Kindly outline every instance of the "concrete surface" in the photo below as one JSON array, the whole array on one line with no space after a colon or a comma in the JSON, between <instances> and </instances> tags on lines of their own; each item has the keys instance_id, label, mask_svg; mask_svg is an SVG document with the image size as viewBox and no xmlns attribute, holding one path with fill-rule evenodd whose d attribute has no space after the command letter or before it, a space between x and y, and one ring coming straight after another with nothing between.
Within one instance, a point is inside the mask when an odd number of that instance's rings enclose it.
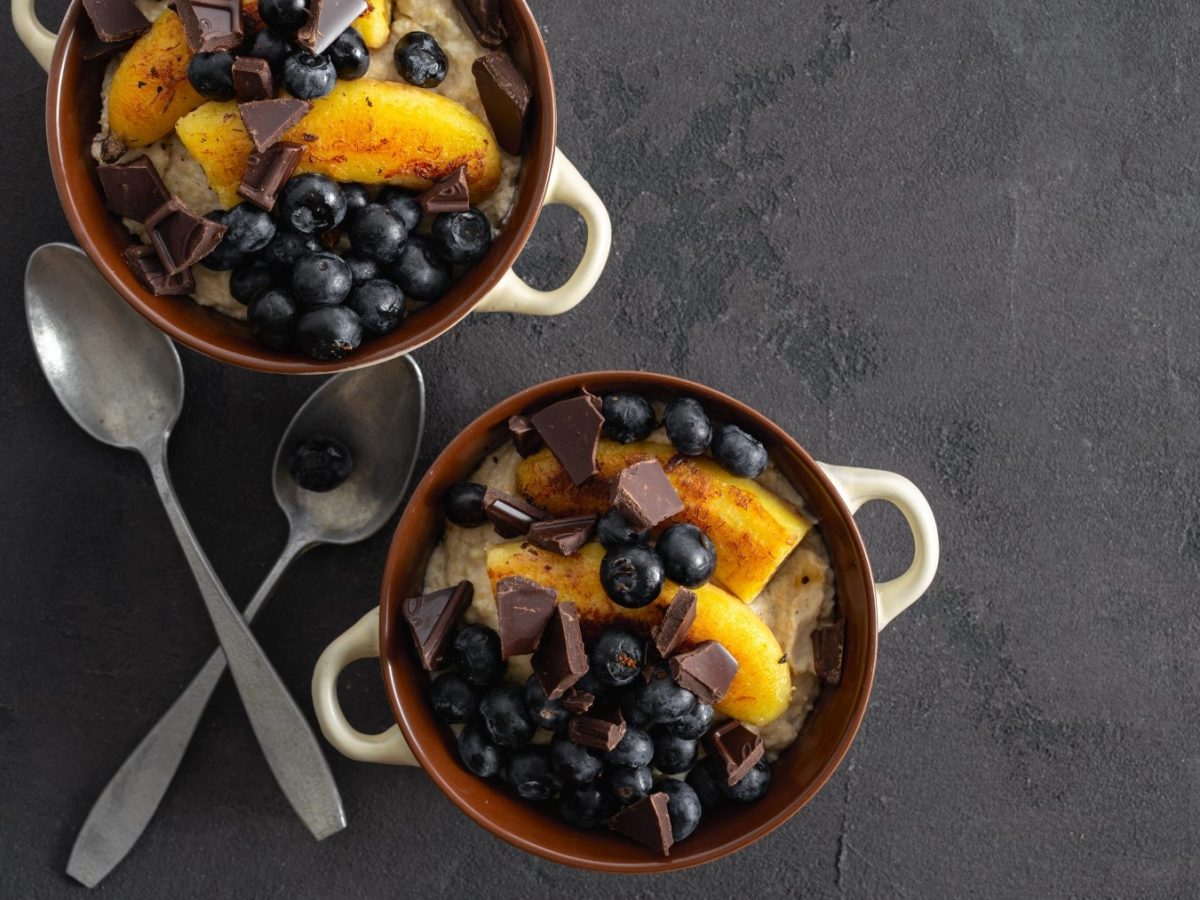
<instances>
[{"instance_id":1,"label":"concrete surface","mask_svg":"<svg viewBox=\"0 0 1200 900\"><path fill-rule=\"evenodd\" d=\"M824 460L898 470L927 491L944 535L942 569L930 594L882 635L874 702L848 760L816 800L784 828L735 858L678 876L620 881L573 872L520 854L469 823L419 772L358 765L329 754L353 823L346 833L314 845L274 787L232 691L224 686L147 836L98 893L113 897L543 897L1008 897L1195 896L1200 889L1200 742L1198 389L1200 172L1195 161L1200 18L1187 2L912 0L826 2L537 3L556 70L562 147L610 205L617 239L607 273L593 296L573 313L551 320L480 316L417 355L431 389L424 461L484 406L536 380L585 368L631 366L695 376L763 408ZM5 448L0 546L0 895L36 898L84 894L62 874L73 836L98 790L211 649L213 637L140 461L90 442L57 406L32 357L20 301L24 259L38 243L72 238L54 198L42 135L43 77L6 27L0 35L0 157L6 161L0 421ZM312 383L246 374L184 352L189 398L171 450L176 482L197 531L234 598L247 599L284 539L267 478L276 437ZM388 534L356 548L317 550L293 568L255 630L301 700L318 651L374 602ZM538 285L554 285L582 245L582 228L568 212L551 211L519 269ZM861 517L878 570L899 572L910 546L897 513L869 508ZM346 699L363 726L387 722L376 671L364 662L346 677Z\"/></svg>"}]
</instances>

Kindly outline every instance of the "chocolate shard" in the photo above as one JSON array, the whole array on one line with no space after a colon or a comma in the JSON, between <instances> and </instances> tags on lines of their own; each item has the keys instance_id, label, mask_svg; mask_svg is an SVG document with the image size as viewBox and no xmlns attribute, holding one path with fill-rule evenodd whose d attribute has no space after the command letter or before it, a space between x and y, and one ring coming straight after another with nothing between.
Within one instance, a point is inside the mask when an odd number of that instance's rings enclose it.
<instances>
[{"instance_id":1,"label":"chocolate shard","mask_svg":"<svg viewBox=\"0 0 1200 900\"><path fill-rule=\"evenodd\" d=\"M144 224L151 243L157 252L167 274L174 276L198 262L214 250L227 231L226 226L196 214L176 198L171 198L148 217Z\"/></svg>"},{"instance_id":2,"label":"chocolate shard","mask_svg":"<svg viewBox=\"0 0 1200 900\"><path fill-rule=\"evenodd\" d=\"M565 692L560 701L565 708L574 715L580 715L587 712L592 706L595 701L595 696L589 692L572 687Z\"/></svg>"},{"instance_id":3,"label":"chocolate shard","mask_svg":"<svg viewBox=\"0 0 1200 900\"><path fill-rule=\"evenodd\" d=\"M323 54L351 23L368 9L368 3L363 0L309 0L309 20L296 32L296 41L298 45L315 55Z\"/></svg>"},{"instance_id":4,"label":"chocolate shard","mask_svg":"<svg viewBox=\"0 0 1200 900\"><path fill-rule=\"evenodd\" d=\"M695 694L701 702L711 704L719 702L726 694L739 668L737 661L720 642L710 640L701 643L688 652L674 656L668 661L672 676L679 685Z\"/></svg>"},{"instance_id":5,"label":"chocolate shard","mask_svg":"<svg viewBox=\"0 0 1200 900\"><path fill-rule=\"evenodd\" d=\"M842 673L845 637L845 620L841 619L836 622L816 628L812 634L815 672L827 684L835 685L840 683Z\"/></svg>"},{"instance_id":6,"label":"chocolate shard","mask_svg":"<svg viewBox=\"0 0 1200 900\"><path fill-rule=\"evenodd\" d=\"M554 403L531 416L531 423L576 486L580 485L598 472L596 453L604 418L585 394Z\"/></svg>"},{"instance_id":7,"label":"chocolate shard","mask_svg":"<svg viewBox=\"0 0 1200 900\"><path fill-rule=\"evenodd\" d=\"M575 716L568 724L568 739L579 745L607 752L612 750L620 741L626 733L627 725L620 710L615 707L593 707L587 713Z\"/></svg>"},{"instance_id":8,"label":"chocolate shard","mask_svg":"<svg viewBox=\"0 0 1200 900\"><path fill-rule=\"evenodd\" d=\"M509 35L500 14L499 0L456 0L458 8L479 44L490 49L495 49L501 46Z\"/></svg>"},{"instance_id":9,"label":"chocolate shard","mask_svg":"<svg viewBox=\"0 0 1200 900\"><path fill-rule=\"evenodd\" d=\"M257 150L262 153L277 142L287 130L302 120L312 108L312 102L291 98L278 98L238 104L238 109L247 132Z\"/></svg>"},{"instance_id":10,"label":"chocolate shard","mask_svg":"<svg viewBox=\"0 0 1200 900\"><path fill-rule=\"evenodd\" d=\"M605 822L609 828L635 840L667 857L674 840L668 809L669 796L664 792L658 791L621 810Z\"/></svg>"},{"instance_id":11,"label":"chocolate shard","mask_svg":"<svg viewBox=\"0 0 1200 900\"><path fill-rule=\"evenodd\" d=\"M244 35L241 0L176 0L175 6L184 28L185 39L193 53L231 50L240 44Z\"/></svg>"},{"instance_id":12,"label":"chocolate shard","mask_svg":"<svg viewBox=\"0 0 1200 900\"><path fill-rule=\"evenodd\" d=\"M532 666L549 700L558 699L584 675L588 668L587 656L584 646L576 603L564 601L557 604L542 634L539 645L532 659Z\"/></svg>"},{"instance_id":13,"label":"chocolate shard","mask_svg":"<svg viewBox=\"0 0 1200 900\"><path fill-rule=\"evenodd\" d=\"M296 168L304 152L303 145L279 141L263 152L252 151L248 159L246 171L237 189L237 195L270 212L276 204L279 192Z\"/></svg>"},{"instance_id":14,"label":"chocolate shard","mask_svg":"<svg viewBox=\"0 0 1200 900\"><path fill-rule=\"evenodd\" d=\"M698 597L692 590L682 587L677 590L665 612L660 623L652 628L651 633L655 647L664 658L676 652L685 641L695 619Z\"/></svg>"},{"instance_id":15,"label":"chocolate shard","mask_svg":"<svg viewBox=\"0 0 1200 900\"><path fill-rule=\"evenodd\" d=\"M489 487L485 491L483 505L485 514L501 537L512 538L526 534L534 522L549 518L549 513L521 499Z\"/></svg>"},{"instance_id":16,"label":"chocolate shard","mask_svg":"<svg viewBox=\"0 0 1200 900\"><path fill-rule=\"evenodd\" d=\"M274 79L268 61L258 57L242 56L235 60L232 67L233 82L237 100L244 103L272 99L275 95Z\"/></svg>"},{"instance_id":17,"label":"chocolate shard","mask_svg":"<svg viewBox=\"0 0 1200 900\"><path fill-rule=\"evenodd\" d=\"M150 29L151 23L132 0L83 0L83 7L91 22L100 41L110 44L134 39Z\"/></svg>"},{"instance_id":18,"label":"chocolate shard","mask_svg":"<svg viewBox=\"0 0 1200 900\"><path fill-rule=\"evenodd\" d=\"M521 415L515 415L508 418L507 427L514 446L522 457L526 457L537 451L542 445L542 439L533 426L529 417Z\"/></svg>"},{"instance_id":19,"label":"chocolate shard","mask_svg":"<svg viewBox=\"0 0 1200 900\"><path fill-rule=\"evenodd\" d=\"M93 34L86 39L82 52L82 58L87 62L106 59L118 53L125 52L136 42L136 37L114 42L106 42Z\"/></svg>"},{"instance_id":20,"label":"chocolate shard","mask_svg":"<svg viewBox=\"0 0 1200 900\"><path fill-rule=\"evenodd\" d=\"M428 671L435 671L443 661L449 639L459 618L469 606L473 597L473 584L465 580L453 587L406 599L401 603L401 615L409 627L423 668Z\"/></svg>"},{"instance_id":21,"label":"chocolate shard","mask_svg":"<svg viewBox=\"0 0 1200 900\"><path fill-rule=\"evenodd\" d=\"M529 84L504 53L492 53L475 60L472 67L480 97L490 124L501 148L513 155L520 154L524 136L526 115L531 95Z\"/></svg>"},{"instance_id":22,"label":"chocolate shard","mask_svg":"<svg viewBox=\"0 0 1200 900\"><path fill-rule=\"evenodd\" d=\"M143 155L127 163L116 165L102 165L97 167L96 171L105 194L108 208L117 215L141 223L145 222L151 214L172 198L150 158Z\"/></svg>"},{"instance_id":23,"label":"chocolate shard","mask_svg":"<svg viewBox=\"0 0 1200 900\"><path fill-rule=\"evenodd\" d=\"M433 214L445 212L464 212L470 208L466 165L458 167L453 173L436 182L417 198L425 214Z\"/></svg>"},{"instance_id":24,"label":"chocolate shard","mask_svg":"<svg viewBox=\"0 0 1200 900\"><path fill-rule=\"evenodd\" d=\"M136 278L146 289L156 296L187 295L195 291L195 280L190 268L186 268L173 275L168 275L155 249L146 244L134 244L127 248L122 255Z\"/></svg>"},{"instance_id":25,"label":"chocolate shard","mask_svg":"<svg viewBox=\"0 0 1200 900\"><path fill-rule=\"evenodd\" d=\"M507 659L513 656L532 653L537 649L544 629L554 611L558 592L519 575L502 578L497 585L495 596L498 616L498 626L502 658Z\"/></svg>"},{"instance_id":26,"label":"chocolate shard","mask_svg":"<svg viewBox=\"0 0 1200 900\"><path fill-rule=\"evenodd\" d=\"M731 786L737 784L763 757L765 749L761 738L737 721L729 721L709 730L703 739L705 747L723 769L727 782Z\"/></svg>"},{"instance_id":27,"label":"chocolate shard","mask_svg":"<svg viewBox=\"0 0 1200 900\"><path fill-rule=\"evenodd\" d=\"M571 556L587 543L595 533L597 522L597 515L581 515L548 519L532 523L527 536L530 543L563 556Z\"/></svg>"},{"instance_id":28,"label":"chocolate shard","mask_svg":"<svg viewBox=\"0 0 1200 900\"><path fill-rule=\"evenodd\" d=\"M635 463L620 472L613 486L611 497L612 504L637 531L649 529L684 510L684 504L666 474L660 461L652 459Z\"/></svg>"}]
</instances>

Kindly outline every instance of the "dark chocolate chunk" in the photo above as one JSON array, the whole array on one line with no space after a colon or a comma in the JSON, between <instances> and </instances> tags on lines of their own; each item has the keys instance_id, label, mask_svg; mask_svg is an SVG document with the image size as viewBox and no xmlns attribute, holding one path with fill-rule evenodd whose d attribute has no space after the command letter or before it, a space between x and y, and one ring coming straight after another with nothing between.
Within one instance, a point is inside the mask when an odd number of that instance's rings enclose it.
<instances>
[{"instance_id":1,"label":"dark chocolate chunk","mask_svg":"<svg viewBox=\"0 0 1200 900\"><path fill-rule=\"evenodd\" d=\"M609 828L627 836L660 853L666 858L674 841L668 810L669 797L667 793L658 791L622 809L606 821Z\"/></svg>"},{"instance_id":2,"label":"dark chocolate chunk","mask_svg":"<svg viewBox=\"0 0 1200 900\"><path fill-rule=\"evenodd\" d=\"M691 650L673 657L668 661L672 676L679 685L695 694L701 702L711 704L719 702L726 694L739 668L737 660L719 642L710 640L701 643Z\"/></svg>"},{"instance_id":3,"label":"dark chocolate chunk","mask_svg":"<svg viewBox=\"0 0 1200 900\"><path fill-rule=\"evenodd\" d=\"M83 6L95 30L96 36L103 42L110 44L134 39L150 29L151 23L132 0L83 0Z\"/></svg>"},{"instance_id":4,"label":"dark chocolate chunk","mask_svg":"<svg viewBox=\"0 0 1200 900\"><path fill-rule=\"evenodd\" d=\"M584 394L554 403L531 416L532 424L575 485L580 485L597 472L596 452L604 419L602 414L587 397L591 395Z\"/></svg>"},{"instance_id":5,"label":"dark chocolate chunk","mask_svg":"<svg viewBox=\"0 0 1200 900\"><path fill-rule=\"evenodd\" d=\"M115 42L105 42L93 33L85 40L82 52L82 58L86 61L95 61L104 59L127 50L136 42L137 38L130 38Z\"/></svg>"},{"instance_id":6,"label":"dark chocolate chunk","mask_svg":"<svg viewBox=\"0 0 1200 900\"><path fill-rule=\"evenodd\" d=\"M612 504L635 530L649 529L684 510L684 504L668 478L660 462L656 458L635 463L620 472L614 484L611 496Z\"/></svg>"},{"instance_id":7,"label":"dark chocolate chunk","mask_svg":"<svg viewBox=\"0 0 1200 900\"><path fill-rule=\"evenodd\" d=\"M193 53L210 52L221 50L231 50L240 44L244 35L241 0L176 0L175 6L184 28L185 39Z\"/></svg>"},{"instance_id":8,"label":"dark chocolate chunk","mask_svg":"<svg viewBox=\"0 0 1200 900\"><path fill-rule=\"evenodd\" d=\"M311 102L292 98L280 98L237 104L245 128L258 152L264 152L279 140L286 131L303 119L312 108Z\"/></svg>"},{"instance_id":9,"label":"dark chocolate chunk","mask_svg":"<svg viewBox=\"0 0 1200 900\"><path fill-rule=\"evenodd\" d=\"M533 426L529 417L521 415L515 415L509 418L507 425L514 446L522 457L526 457L537 451L542 445L542 439Z\"/></svg>"},{"instance_id":10,"label":"dark chocolate chunk","mask_svg":"<svg viewBox=\"0 0 1200 900\"><path fill-rule=\"evenodd\" d=\"M277 201L279 191L295 170L304 152L303 145L279 141L263 152L252 151L248 159L246 171L237 189L237 194L269 212L273 209Z\"/></svg>"},{"instance_id":11,"label":"dark chocolate chunk","mask_svg":"<svg viewBox=\"0 0 1200 900\"><path fill-rule=\"evenodd\" d=\"M269 63L265 59L243 55L235 60L232 67L232 77L238 102L250 102L271 99L275 97L275 86Z\"/></svg>"},{"instance_id":12,"label":"dark chocolate chunk","mask_svg":"<svg viewBox=\"0 0 1200 900\"><path fill-rule=\"evenodd\" d=\"M96 171L105 194L108 208L118 216L142 223L155 211L172 198L158 172L147 156L142 156L124 164L99 166Z\"/></svg>"},{"instance_id":13,"label":"dark chocolate chunk","mask_svg":"<svg viewBox=\"0 0 1200 900\"><path fill-rule=\"evenodd\" d=\"M482 46L492 49L499 48L508 37L508 33L500 15L499 0L456 0L460 12L477 40Z\"/></svg>"},{"instance_id":14,"label":"dark chocolate chunk","mask_svg":"<svg viewBox=\"0 0 1200 900\"><path fill-rule=\"evenodd\" d=\"M578 715L571 720L568 726L568 736L571 741L579 745L599 750L610 751L618 744L628 728L620 709L613 707L596 707L589 710L586 714Z\"/></svg>"},{"instance_id":15,"label":"dark chocolate chunk","mask_svg":"<svg viewBox=\"0 0 1200 900\"><path fill-rule=\"evenodd\" d=\"M168 275L155 249L148 244L133 244L121 254L140 283L154 295L159 296L192 294L195 289L195 280L190 268L186 268L173 275Z\"/></svg>"},{"instance_id":16,"label":"dark chocolate chunk","mask_svg":"<svg viewBox=\"0 0 1200 900\"><path fill-rule=\"evenodd\" d=\"M472 67L480 97L490 124L502 149L514 155L520 154L523 141L526 115L531 94L528 83L504 53L493 53L476 59Z\"/></svg>"},{"instance_id":17,"label":"dark chocolate chunk","mask_svg":"<svg viewBox=\"0 0 1200 900\"><path fill-rule=\"evenodd\" d=\"M597 515L580 515L559 518L547 519L533 523L528 532L528 540L534 545L557 553L563 556L571 556L587 543L594 534L597 522Z\"/></svg>"},{"instance_id":18,"label":"dark chocolate chunk","mask_svg":"<svg viewBox=\"0 0 1200 900\"><path fill-rule=\"evenodd\" d=\"M714 757L723 768L727 783L731 786L737 784L763 757L765 750L762 739L739 722L731 720L711 729L704 737L704 743L710 755Z\"/></svg>"},{"instance_id":19,"label":"dark chocolate chunk","mask_svg":"<svg viewBox=\"0 0 1200 900\"><path fill-rule=\"evenodd\" d=\"M589 692L580 690L574 687L567 690L560 700L563 706L574 715L579 715L589 711L595 700L594 695Z\"/></svg>"},{"instance_id":20,"label":"dark chocolate chunk","mask_svg":"<svg viewBox=\"0 0 1200 900\"><path fill-rule=\"evenodd\" d=\"M417 199L425 213L432 214L447 212L463 212L469 210L469 193L465 165L458 167L453 173L436 182Z\"/></svg>"},{"instance_id":21,"label":"dark chocolate chunk","mask_svg":"<svg viewBox=\"0 0 1200 900\"><path fill-rule=\"evenodd\" d=\"M309 0L309 20L296 32L296 41L298 45L315 55L323 54L351 23L368 9L368 3L363 0Z\"/></svg>"},{"instance_id":22,"label":"dark chocolate chunk","mask_svg":"<svg viewBox=\"0 0 1200 900\"><path fill-rule=\"evenodd\" d=\"M587 656L584 646L576 603L564 601L557 604L553 613L543 632L538 648L532 659L532 667L549 699L558 699L584 675L588 668Z\"/></svg>"},{"instance_id":23,"label":"dark chocolate chunk","mask_svg":"<svg viewBox=\"0 0 1200 900\"><path fill-rule=\"evenodd\" d=\"M815 672L826 683L833 685L840 683L842 673L845 636L845 621L843 619L836 622L816 628L812 634Z\"/></svg>"},{"instance_id":24,"label":"dark chocolate chunk","mask_svg":"<svg viewBox=\"0 0 1200 900\"><path fill-rule=\"evenodd\" d=\"M226 226L196 214L176 198L171 198L148 217L144 224L148 235L168 275L176 275L199 261L213 251L220 242L227 230Z\"/></svg>"},{"instance_id":25,"label":"dark chocolate chunk","mask_svg":"<svg viewBox=\"0 0 1200 900\"><path fill-rule=\"evenodd\" d=\"M401 615L409 626L418 655L425 670L432 671L438 668L443 660L449 639L459 618L470 604L473 596L473 584L465 580L453 587L406 599L401 603Z\"/></svg>"},{"instance_id":26,"label":"dark chocolate chunk","mask_svg":"<svg viewBox=\"0 0 1200 900\"><path fill-rule=\"evenodd\" d=\"M507 659L513 656L532 653L537 649L544 629L554 611L558 592L521 576L508 576L499 581L495 594L502 658Z\"/></svg>"},{"instance_id":27,"label":"dark chocolate chunk","mask_svg":"<svg viewBox=\"0 0 1200 900\"><path fill-rule=\"evenodd\" d=\"M527 533L534 522L549 518L549 513L525 501L489 487L485 491L483 503L485 513L499 535L505 538L517 537Z\"/></svg>"},{"instance_id":28,"label":"dark chocolate chunk","mask_svg":"<svg viewBox=\"0 0 1200 900\"><path fill-rule=\"evenodd\" d=\"M665 612L661 623L653 627L651 632L655 647L661 656L666 657L674 653L684 642L695 620L698 597L692 590L682 587L677 590Z\"/></svg>"}]
</instances>

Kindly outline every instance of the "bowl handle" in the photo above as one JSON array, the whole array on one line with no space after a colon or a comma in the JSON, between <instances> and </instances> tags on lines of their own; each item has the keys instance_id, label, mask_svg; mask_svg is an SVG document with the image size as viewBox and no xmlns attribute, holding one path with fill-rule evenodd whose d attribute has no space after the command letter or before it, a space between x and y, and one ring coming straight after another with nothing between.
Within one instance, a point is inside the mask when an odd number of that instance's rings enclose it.
<instances>
[{"instance_id":1,"label":"bowl handle","mask_svg":"<svg viewBox=\"0 0 1200 900\"><path fill-rule=\"evenodd\" d=\"M474 308L474 312L502 312L549 316L565 313L580 303L593 288L605 267L611 247L611 222L605 205L590 185L561 151L556 148L544 204L563 204L571 207L581 215L587 227L587 243L581 260L573 273L564 284L555 290L543 291L532 288L510 269L502 276L499 282Z\"/></svg>"},{"instance_id":2,"label":"bowl handle","mask_svg":"<svg viewBox=\"0 0 1200 900\"><path fill-rule=\"evenodd\" d=\"M379 610L375 607L328 646L317 661L312 684L314 708L321 729L328 741L342 754L357 761L399 765L419 765L396 724L379 734L364 734L351 726L344 715L337 697L337 681L340 674L347 666L358 660L378 657L378 632Z\"/></svg>"},{"instance_id":3,"label":"bowl handle","mask_svg":"<svg viewBox=\"0 0 1200 900\"><path fill-rule=\"evenodd\" d=\"M34 6L34 0L11 0L11 11L14 27L19 38L37 62L45 71L49 71L58 35L46 29L37 18Z\"/></svg>"},{"instance_id":4,"label":"bowl handle","mask_svg":"<svg viewBox=\"0 0 1200 900\"><path fill-rule=\"evenodd\" d=\"M900 577L876 585L880 630L922 596L932 581L939 561L939 542L936 523L928 501L912 482L897 474L880 470L838 466L820 463L821 467L831 479L853 514L869 501L880 500L891 503L903 514L912 532L914 547L913 561Z\"/></svg>"}]
</instances>

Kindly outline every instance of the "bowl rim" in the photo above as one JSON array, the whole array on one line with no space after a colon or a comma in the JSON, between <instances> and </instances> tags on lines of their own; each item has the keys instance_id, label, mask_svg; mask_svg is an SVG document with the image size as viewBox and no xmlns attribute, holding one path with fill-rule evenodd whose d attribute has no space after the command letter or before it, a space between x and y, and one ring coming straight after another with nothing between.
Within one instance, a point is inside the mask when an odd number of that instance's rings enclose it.
<instances>
[{"instance_id":1,"label":"bowl rim","mask_svg":"<svg viewBox=\"0 0 1200 900\"><path fill-rule=\"evenodd\" d=\"M478 824L504 841L546 860L586 870L631 874L649 874L681 870L712 862L741 850L783 825L820 791L843 761L861 725L873 686L878 650L878 603L867 603L867 641L865 667L850 714L830 753L811 781L780 810L732 840L686 857L650 858L640 861L601 861L534 841L485 815L458 792L430 758L425 746L424 735L407 713L401 699L403 688L391 666L389 649L403 629L394 612L402 598L397 574L413 554L406 530L412 520L409 511L420 506L447 466L456 466L463 445L503 426L508 417L584 386L603 392L607 383L635 384L665 392L689 393L764 429L774 443L821 482L847 529L859 573L866 583L869 597L875 602L874 580L865 545L853 515L833 480L790 434L764 414L725 393L689 379L657 373L622 370L602 370L558 377L533 385L497 403L471 421L440 451L410 496L390 544L382 580L379 615L379 659L385 690L394 716L408 744L423 770L452 802ZM840 580L849 565L833 563ZM480 462L473 458L470 471Z\"/></svg>"},{"instance_id":2,"label":"bowl rim","mask_svg":"<svg viewBox=\"0 0 1200 900\"><path fill-rule=\"evenodd\" d=\"M177 342L218 361L260 372L293 375L325 375L380 363L412 351L443 335L467 317L511 270L537 225L554 165L557 136L557 112L551 64L540 28L526 0L502 0L527 37L534 103L543 121L522 155L522 166L509 217L497 243L503 243L502 252L476 277L477 267L462 277L478 281L470 291L454 290L436 303L440 314L423 321L414 333L401 339L401 329L372 339L341 361L321 362L305 358L298 352L283 353L247 342L243 347L222 336L206 337L157 308L163 298L154 298L138 283L118 253L110 256L103 250L81 212L79 196L68 172L81 165L94 171L94 160L86 153L78 157L62 138L62 123L74 113L76 97L66 95L63 84L68 70L85 64L78 58L82 39L79 28L83 0L70 0L60 28L47 77L45 120L47 146L53 178L63 212L76 239L109 284L136 311ZM516 222L510 215L524 204L528 204L524 218ZM89 179L93 190L100 190L93 171ZM181 298L196 307L195 300Z\"/></svg>"}]
</instances>

